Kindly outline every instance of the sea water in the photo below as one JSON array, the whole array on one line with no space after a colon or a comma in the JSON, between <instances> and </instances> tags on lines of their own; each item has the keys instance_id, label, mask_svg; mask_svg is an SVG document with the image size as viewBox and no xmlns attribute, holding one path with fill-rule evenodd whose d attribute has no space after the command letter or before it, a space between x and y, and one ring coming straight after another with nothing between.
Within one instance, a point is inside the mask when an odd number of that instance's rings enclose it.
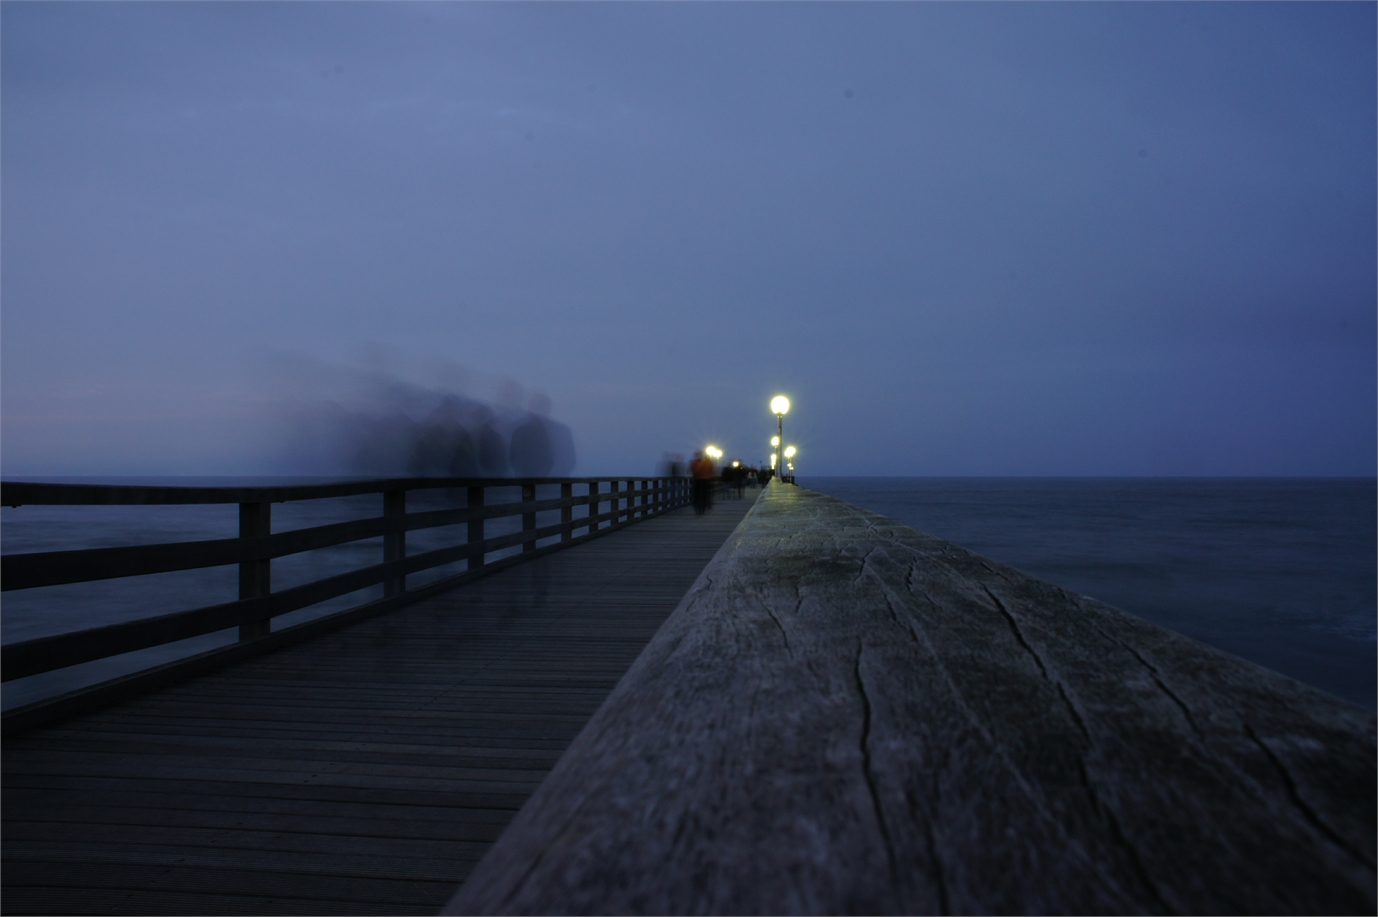
<instances>
[{"instance_id":1,"label":"sea water","mask_svg":"<svg viewBox=\"0 0 1378 917\"><path fill-rule=\"evenodd\" d=\"M1378 495L1374 479L815 478L799 476L797 483L857 505L1256 663L1370 709L1375 707L1378 600Z\"/></svg>"}]
</instances>

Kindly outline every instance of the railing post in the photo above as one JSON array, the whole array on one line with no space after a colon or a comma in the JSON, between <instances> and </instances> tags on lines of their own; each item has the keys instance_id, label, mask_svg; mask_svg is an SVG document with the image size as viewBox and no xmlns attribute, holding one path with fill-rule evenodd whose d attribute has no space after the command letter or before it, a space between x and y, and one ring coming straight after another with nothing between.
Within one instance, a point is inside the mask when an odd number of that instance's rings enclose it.
<instances>
[{"instance_id":1,"label":"railing post","mask_svg":"<svg viewBox=\"0 0 1378 917\"><path fill-rule=\"evenodd\" d=\"M401 531L384 535L384 562L400 561L406 557L406 531ZM401 519L405 517L406 490L399 490L384 491L384 519ZM404 573L388 579L384 583L384 597L394 597L406 591L406 577Z\"/></svg>"},{"instance_id":2,"label":"railing post","mask_svg":"<svg viewBox=\"0 0 1378 917\"><path fill-rule=\"evenodd\" d=\"M524 533L536 531L536 512L523 512L522 519L522 529ZM528 503L534 502L536 497L536 486L532 484L523 484L521 488L522 503ZM536 543L533 539L522 543L522 553L536 551Z\"/></svg>"},{"instance_id":3,"label":"railing post","mask_svg":"<svg viewBox=\"0 0 1378 917\"><path fill-rule=\"evenodd\" d=\"M239 600L265 597L271 592L271 559L244 561L239 564ZM271 503L240 503L239 508L239 535L240 539L266 537L271 534ZM264 618L243 623L239 628L239 641L245 641L269 634L271 630L271 618Z\"/></svg>"},{"instance_id":4,"label":"railing post","mask_svg":"<svg viewBox=\"0 0 1378 917\"><path fill-rule=\"evenodd\" d=\"M467 544L472 545L479 545L485 540L484 518L470 519L468 523ZM471 509L481 509L485 504L485 486L468 486L467 506ZM483 552L469 557L467 561L467 569L473 571L483 566L485 558Z\"/></svg>"},{"instance_id":5,"label":"railing post","mask_svg":"<svg viewBox=\"0 0 1378 917\"><path fill-rule=\"evenodd\" d=\"M561 508L561 521L562 525L561 536L561 542L570 541L573 536L573 506L566 505ZM567 501L573 497L573 483L561 483L561 499Z\"/></svg>"},{"instance_id":6,"label":"railing post","mask_svg":"<svg viewBox=\"0 0 1378 917\"><path fill-rule=\"evenodd\" d=\"M599 500L597 498L602 483L598 481L594 481L589 484L589 494L592 498L589 504L589 518L588 533L591 534L595 533L597 529L597 524L594 520L598 513Z\"/></svg>"}]
</instances>

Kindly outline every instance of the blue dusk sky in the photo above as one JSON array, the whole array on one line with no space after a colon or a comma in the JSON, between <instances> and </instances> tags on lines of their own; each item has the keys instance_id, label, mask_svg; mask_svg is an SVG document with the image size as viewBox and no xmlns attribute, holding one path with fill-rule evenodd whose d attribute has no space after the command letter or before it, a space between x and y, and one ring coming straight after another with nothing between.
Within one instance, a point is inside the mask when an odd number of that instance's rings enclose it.
<instances>
[{"instance_id":1,"label":"blue dusk sky","mask_svg":"<svg viewBox=\"0 0 1378 917\"><path fill-rule=\"evenodd\" d=\"M1375 470L1376 15L1374 3L3 3L0 7L0 470L7 474L248 474L321 471L287 447L289 419L395 390L456 394L516 408L543 392L575 436L579 474L651 472L662 454L715 442L732 457L760 460L774 426L770 395L794 399L785 427L802 475L1373 475Z\"/></svg>"}]
</instances>

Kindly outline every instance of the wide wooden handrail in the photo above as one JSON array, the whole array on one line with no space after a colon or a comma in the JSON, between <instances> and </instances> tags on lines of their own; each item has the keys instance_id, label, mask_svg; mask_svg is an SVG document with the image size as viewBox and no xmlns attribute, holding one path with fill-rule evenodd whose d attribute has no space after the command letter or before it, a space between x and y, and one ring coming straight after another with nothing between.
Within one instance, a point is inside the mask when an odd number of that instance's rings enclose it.
<instances>
[{"instance_id":1,"label":"wide wooden handrail","mask_svg":"<svg viewBox=\"0 0 1378 917\"><path fill-rule=\"evenodd\" d=\"M446 914L611 913L1015 913L1375 913L1375 722L1373 713L840 500L773 482L618 685L444 910Z\"/></svg>"},{"instance_id":2,"label":"wide wooden handrail","mask_svg":"<svg viewBox=\"0 0 1378 917\"><path fill-rule=\"evenodd\" d=\"M153 669L153 678L125 677L4 713L6 732L98 706L100 697L118 698L173 679L207 670L260 649L265 650L351 621L398 607L489 572L569 546L689 504L691 495L687 478L620 477L512 479L414 478L304 485L251 487L193 487L0 482L0 503L7 505L141 505L240 504L240 538L0 555L0 588L7 591L227 565L239 565L239 600L78 631L4 644L0 649L0 679L12 680L235 627L240 628L240 644ZM382 536L382 562L274 592L271 586L271 562L275 558ZM271 503L382 494L381 516L271 533ZM274 634L270 619L381 583L386 597ZM466 537L451 545L408 556L406 532L467 523ZM468 506L406 513L406 494L413 490L465 491ZM407 575L464 560L468 569L416 590L407 589ZM487 520L520 516L522 530L489 538L484 530ZM487 504L487 489L520 487L521 501ZM560 497L535 499L539 485L559 485ZM560 522L538 527L537 513L560 511ZM521 554L489 562L485 555L519 546ZM589 506L587 515L573 516L578 506ZM558 537L554 544L538 545L538 541ZM573 494L576 485L588 492Z\"/></svg>"}]
</instances>

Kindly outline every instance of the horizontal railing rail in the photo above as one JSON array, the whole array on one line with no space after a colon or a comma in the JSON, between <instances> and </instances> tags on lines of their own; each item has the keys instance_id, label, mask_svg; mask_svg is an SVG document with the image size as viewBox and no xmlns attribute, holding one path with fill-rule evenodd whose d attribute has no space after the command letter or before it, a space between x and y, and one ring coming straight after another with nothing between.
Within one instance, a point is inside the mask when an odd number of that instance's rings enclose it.
<instances>
[{"instance_id":1,"label":"horizontal railing rail","mask_svg":"<svg viewBox=\"0 0 1378 917\"><path fill-rule=\"evenodd\" d=\"M606 502L606 492L599 494L426 512L397 517L377 517L294 530L261 537L242 537L211 540L21 554L0 555L0 592L266 560L392 534L585 505L595 502ZM630 493L658 497L668 490L659 487ZM588 517L580 517L580 527L585 527Z\"/></svg>"},{"instance_id":2,"label":"horizontal railing rail","mask_svg":"<svg viewBox=\"0 0 1378 917\"><path fill-rule=\"evenodd\" d=\"M462 489L472 486L499 487L557 484L585 485L647 480L660 481L688 481L683 477L601 476L596 477L538 478L483 478L427 477L387 478L311 484L238 486L109 485L11 481L0 482L0 505L15 507L23 505L154 505L278 503L403 491Z\"/></svg>"},{"instance_id":3,"label":"horizontal railing rail","mask_svg":"<svg viewBox=\"0 0 1378 917\"><path fill-rule=\"evenodd\" d=\"M0 482L0 504L13 507L29 505L152 505L239 504L239 537L168 543L0 555L0 586L5 592L237 564L239 568L238 600L129 621L0 645L0 679L10 681L236 627L240 628L236 659L246 654L244 644L263 643L266 650L283 644L285 635L272 632L271 619L383 583L384 599L335 612L299 630L320 633L323 621L349 622L364 614L389 610L496 569L581 542L688 504L692 500L689 479L673 477L598 477L510 479L413 478L286 486L238 487L191 487ZM270 565L275 558L382 537L381 562L273 591ZM382 515L272 533L271 504L382 494ZM406 533L463 524L465 534L452 544L408 555ZM467 506L407 513L406 495L415 491L463 492ZM413 591L407 588L408 575L463 561L467 569ZM488 520L521 517L520 531L490 536L484 529ZM485 497L492 488L521 488L522 500L489 505ZM559 485L561 496L536 499L537 487ZM537 514L559 511L560 521L537 526ZM517 546L521 553L490 561L487 556ZM195 669L208 668L203 653ZM98 692L103 683L77 693ZM577 507L588 507L584 515L574 516Z\"/></svg>"}]
</instances>

